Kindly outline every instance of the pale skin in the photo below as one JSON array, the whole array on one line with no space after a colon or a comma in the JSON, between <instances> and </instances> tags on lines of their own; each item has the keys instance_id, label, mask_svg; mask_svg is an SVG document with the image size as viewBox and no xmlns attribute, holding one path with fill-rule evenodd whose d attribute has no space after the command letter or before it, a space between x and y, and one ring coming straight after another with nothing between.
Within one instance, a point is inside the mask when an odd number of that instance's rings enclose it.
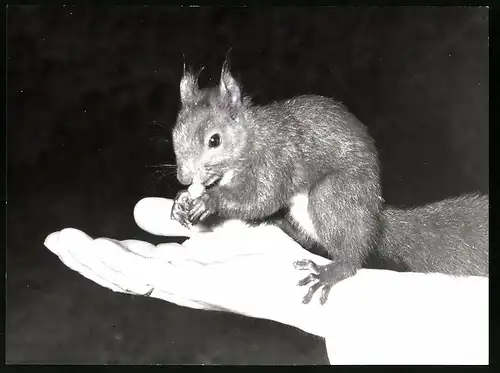
<instances>
[{"instance_id":1,"label":"pale skin","mask_svg":"<svg viewBox=\"0 0 500 373\"><path fill-rule=\"evenodd\" d=\"M300 301L304 288L296 286L302 274L294 269L293 262L304 258L313 260L320 265L330 262L305 250L277 227L249 227L239 221L232 221L210 232L198 233L195 227L188 229L168 217L173 201L160 198L145 198L137 204L134 214L137 225L150 233L163 236L185 236L191 238L182 244L168 243L155 246L147 242L134 240L93 239L78 229L65 229L48 236L44 244L67 266L100 285L115 291L158 298L184 307L232 312L252 317L267 319L290 325L325 339L330 364L488 364L488 278L476 277L456 278L439 274L400 273L376 270L363 270L333 287L328 300L323 307L317 301L304 306Z\"/></svg>"}]
</instances>

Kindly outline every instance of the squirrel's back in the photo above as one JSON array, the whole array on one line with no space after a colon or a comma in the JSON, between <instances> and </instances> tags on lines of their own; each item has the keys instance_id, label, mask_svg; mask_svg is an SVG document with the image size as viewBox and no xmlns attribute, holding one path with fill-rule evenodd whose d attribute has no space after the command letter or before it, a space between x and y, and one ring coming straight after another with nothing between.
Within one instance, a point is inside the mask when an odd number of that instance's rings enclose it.
<instances>
[{"instance_id":1,"label":"squirrel's back","mask_svg":"<svg viewBox=\"0 0 500 373\"><path fill-rule=\"evenodd\" d=\"M378 181L379 173L378 156L374 142L364 125L340 103L329 98L315 95L302 95L287 100L275 102L265 106L253 107L257 136L266 145L258 149L262 151L274 152L276 156L303 168L300 172L306 173L304 182L312 183L324 175L333 172L347 172L351 174L360 174Z\"/></svg>"}]
</instances>

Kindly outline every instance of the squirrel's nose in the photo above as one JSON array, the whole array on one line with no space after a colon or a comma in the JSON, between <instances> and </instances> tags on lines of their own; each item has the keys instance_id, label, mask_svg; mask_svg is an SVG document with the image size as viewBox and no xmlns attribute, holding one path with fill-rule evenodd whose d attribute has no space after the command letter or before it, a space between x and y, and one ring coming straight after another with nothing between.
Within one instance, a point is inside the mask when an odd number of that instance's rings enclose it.
<instances>
[{"instance_id":1,"label":"squirrel's nose","mask_svg":"<svg viewBox=\"0 0 500 373\"><path fill-rule=\"evenodd\" d=\"M192 183L193 179L193 173L190 172L183 168L179 167L177 171L177 178L180 183L184 185L189 185Z\"/></svg>"}]
</instances>

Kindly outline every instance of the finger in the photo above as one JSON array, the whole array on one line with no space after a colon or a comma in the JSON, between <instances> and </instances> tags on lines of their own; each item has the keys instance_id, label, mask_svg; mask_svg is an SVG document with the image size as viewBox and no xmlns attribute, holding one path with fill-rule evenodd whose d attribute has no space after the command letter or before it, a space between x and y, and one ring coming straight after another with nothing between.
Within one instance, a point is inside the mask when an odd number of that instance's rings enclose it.
<instances>
[{"instance_id":1,"label":"finger","mask_svg":"<svg viewBox=\"0 0 500 373\"><path fill-rule=\"evenodd\" d=\"M173 243L161 245L161 249L146 242L135 240L119 241L106 238L100 238L93 240L84 233L73 229L67 229L51 235L47 241L47 245L51 248L57 246L57 251L62 262L85 277L102 286L118 292L140 295L146 295L152 288L157 289L169 290L178 279L184 276L192 277L192 273L198 273L203 266L200 262L189 260L183 260L182 245ZM132 249L145 255L137 255Z\"/></svg>"},{"instance_id":2,"label":"finger","mask_svg":"<svg viewBox=\"0 0 500 373\"><path fill-rule=\"evenodd\" d=\"M325 304L327 300L331 289L333 285L334 284L325 284L322 290L320 298L320 304L323 305Z\"/></svg>"},{"instance_id":3,"label":"finger","mask_svg":"<svg viewBox=\"0 0 500 373\"><path fill-rule=\"evenodd\" d=\"M206 210L203 202L199 201L198 200L192 207L190 212L188 216L188 218L190 221L194 221L198 220L200 216L206 212Z\"/></svg>"},{"instance_id":4,"label":"finger","mask_svg":"<svg viewBox=\"0 0 500 373\"><path fill-rule=\"evenodd\" d=\"M308 293L304 296L303 300L303 304L309 304L315 292L322 286L321 282L317 282L317 283L313 285L309 288Z\"/></svg>"},{"instance_id":5,"label":"finger","mask_svg":"<svg viewBox=\"0 0 500 373\"><path fill-rule=\"evenodd\" d=\"M90 245L83 247L75 245L67 244L67 252L71 254L80 264L80 268L87 273L92 272L100 278L121 288L125 292L137 294L143 294L150 289L149 278L150 274L147 265L147 260L127 250L114 240L103 238L99 238L92 241Z\"/></svg>"},{"instance_id":6,"label":"finger","mask_svg":"<svg viewBox=\"0 0 500 373\"><path fill-rule=\"evenodd\" d=\"M159 299L170 302L182 307L186 307L194 309L214 310L214 308L207 304L198 301L192 300L175 295L159 289L155 289L151 294L150 297Z\"/></svg>"},{"instance_id":7,"label":"finger","mask_svg":"<svg viewBox=\"0 0 500 373\"><path fill-rule=\"evenodd\" d=\"M83 254L87 255L92 255L108 267L117 272L127 273L139 271L140 272L147 258L137 254L121 244L122 242L106 238L99 238L94 240L93 244L90 249L92 252L87 251Z\"/></svg>"},{"instance_id":8,"label":"finger","mask_svg":"<svg viewBox=\"0 0 500 373\"><path fill-rule=\"evenodd\" d=\"M210 211L206 211L199 217L199 221L202 221L206 219L211 214Z\"/></svg>"},{"instance_id":9,"label":"finger","mask_svg":"<svg viewBox=\"0 0 500 373\"><path fill-rule=\"evenodd\" d=\"M305 278L301 280L298 282L298 286L303 286L308 284L315 280L318 280L318 275L314 274L310 274Z\"/></svg>"},{"instance_id":10,"label":"finger","mask_svg":"<svg viewBox=\"0 0 500 373\"><path fill-rule=\"evenodd\" d=\"M191 206L191 202L192 203L190 199L188 199L188 196L183 196L179 199L174 201L173 206L173 210L180 210L181 212L185 212L189 210Z\"/></svg>"},{"instance_id":11,"label":"finger","mask_svg":"<svg viewBox=\"0 0 500 373\"><path fill-rule=\"evenodd\" d=\"M174 204L171 210L170 218L173 220L179 221L179 218L181 214L175 203Z\"/></svg>"},{"instance_id":12,"label":"finger","mask_svg":"<svg viewBox=\"0 0 500 373\"><path fill-rule=\"evenodd\" d=\"M315 274L319 274L319 270L316 264L311 260L305 259L306 260L301 260L294 262L294 267L299 270L308 270Z\"/></svg>"},{"instance_id":13,"label":"finger","mask_svg":"<svg viewBox=\"0 0 500 373\"><path fill-rule=\"evenodd\" d=\"M181 249L187 250L177 243L163 244L161 249L145 242L133 240L128 240L128 247L121 242L105 238L99 238L94 241L93 249L101 262L113 271L111 280L135 294L145 295L143 289L150 287L159 288L164 290L168 289L181 277L186 275L186 271L190 271L198 272L203 267L203 263L194 260L190 260ZM144 252L147 256L139 255L133 249ZM189 272L188 276L193 277Z\"/></svg>"},{"instance_id":14,"label":"finger","mask_svg":"<svg viewBox=\"0 0 500 373\"><path fill-rule=\"evenodd\" d=\"M126 240L118 241L121 246L126 249L144 258L151 258L155 255L156 251L156 246L150 243L138 240L130 239Z\"/></svg>"},{"instance_id":15,"label":"finger","mask_svg":"<svg viewBox=\"0 0 500 373\"><path fill-rule=\"evenodd\" d=\"M179 209L174 206L172 210L171 217L172 220L176 221L186 228L189 228L190 224L190 222L188 218L188 211L184 211Z\"/></svg>"},{"instance_id":16,"label":"finger","mask_svg":"<svg viewBox=\"0 0 500 373\"><path fill-rule=\"evenodd\" d=\"M175 217L177 222L178 222L184 227L188 229L192 226L191 222L188 217L187 213L181 212L183 213L180 213Z\"/></svg>"},{"instance_id":17,"label":"finger","mask_svg":"<svg viewBox=\"0 0 500 373\"><path fill-rule=\"evenodd\" d=\"M44 243L46 247L57 255L62 262L69 268L79 273L88 279L102 286L117 292L123 292L124 288L116 284L109 280L106 275L107 271L101 265L101 274L97 274L94 266L88 263L88 260L83 260L79 257L74 255L74 251L81 253L90 252L89 248L93 245L93 240L83 232L75 229L68 228L59 232L55 232L48 236ZM73 248L73 251L68 249Z\"/></svg>"},{"instance_id":18,"label":"finger","mask_svg":"<svg viewBox=\"0 0 500 373\"><path fill-rule=\"evenodd\" d=\"M140 228L154 235L167 236L179 236L190 237L194 232L184 226L179 222L172 219L170 215L172 209L173 201L169 199L152 197L150 198L144 198L137 203L134 209L134 217L137 224Z\"/></svg>"},{"instance_id":19,"label":"finger","mask_svg":"<svg viewBox=\"0 0 500 373\"><path fill-rule=\"evenodd\" d=\"M51 251L55 254L58 255L61 250L64 252L65 251L64 240L68 241L72 241L76 245L86 245L90 243L93 239L85 233L77 229L71 228L67 228L60 231L54 232L48 235L44 241L44 245ZM64 238L62 241L61 238Z\"/></svg>"},{"instance_id":20,"label":"finger","mask_svg":"<svg viewBox=\"0 0 500 373\"><path fill-rule=\"evenodd\" d=\"M80 272L85 272L85 268L67 249L69 245L79 246L83 246L87 247L91 245L92 239L87 235L85 233L75 229L69 228L51 234L45 239L44 245L51 251L58 256L61 261L68 267L73 270Z\"/></svg>"}]
</instances>

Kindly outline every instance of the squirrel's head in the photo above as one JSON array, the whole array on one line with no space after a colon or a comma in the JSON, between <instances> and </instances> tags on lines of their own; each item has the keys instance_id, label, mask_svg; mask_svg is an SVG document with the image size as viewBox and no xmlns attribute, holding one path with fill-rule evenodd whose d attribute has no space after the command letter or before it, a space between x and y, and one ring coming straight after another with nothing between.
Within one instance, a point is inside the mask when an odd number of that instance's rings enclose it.
<instances>
[{"instance_id":1,"label":"squirrel's head","mask_svg":"<svg viewBox=\"0 0 500 373\"><path fill-rule=\"evenodd\" d=\"M173 143L177 166L177 177L180 183L187 185L196 182L201 183L206 186L212 186L218 183L225 185L229 184L240 168L248 140L245 116L245 109L248 103L242 96L241 87L231 74L226 63L224 63L218 88L199 89L197 76L185 71L180 83L181 108L173 132Z\"/></svg>"}]
</instances>

